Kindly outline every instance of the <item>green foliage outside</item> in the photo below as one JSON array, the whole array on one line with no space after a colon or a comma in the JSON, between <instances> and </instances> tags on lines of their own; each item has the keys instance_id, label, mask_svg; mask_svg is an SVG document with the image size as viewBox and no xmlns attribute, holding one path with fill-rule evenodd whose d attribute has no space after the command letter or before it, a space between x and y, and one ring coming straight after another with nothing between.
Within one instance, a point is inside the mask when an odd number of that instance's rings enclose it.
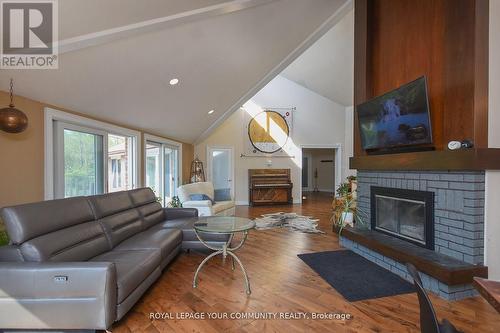
<instances>
[{"instance_id":1,"label":"green foliage outside","mask_svg":"<svg viewBox=\"0 0 500 333\"><path fill-rule=\"evenodd\" d=\"M0 246L7 245L9 243L9 239L6 232L4 231L0 231Z\"/></svg>"},{"instance_id":2,"label":"green foliage outside","mask_svg":"<svg viewBox=\"0 0 500 333\"><path fill-rule=\"evenodd\" d=\"M172 208L182 208L182 204L178 196L174 196L171 201L167 204L167 207Z\"/></svg>"},{"instance_id":3,"label":"green foliage outside","mask_svg":"<svg viewBox=\"0 0 500 333\"><path fill-rule=\"evenodd\" d=\"M68 197L72 196L85 195L89 193L95 193L97 164L96 163L97 149L100 149L101 142L97 142L100 138L94 135L70 130L64 130L64 158L65 188L65 196Z\"/></svg>"}]
</instances>

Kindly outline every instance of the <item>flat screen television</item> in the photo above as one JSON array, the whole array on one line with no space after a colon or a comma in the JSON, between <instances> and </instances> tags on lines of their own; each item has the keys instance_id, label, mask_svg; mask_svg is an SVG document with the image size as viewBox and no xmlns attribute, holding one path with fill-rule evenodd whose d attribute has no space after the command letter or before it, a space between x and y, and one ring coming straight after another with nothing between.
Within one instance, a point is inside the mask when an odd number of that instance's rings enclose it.
<instances>
[{"instance_id":1,"label":"flat screen television","mask_svg":"<svg viewBox=\"0 0 500 333\"><path fill-rule=\"evenodd\" d=\"M423 145L427 145L432 143L432 137L429 106L428 100L426 78L422 77L416 80L378 97L357 106L357 113L363 149L370 151L377 150L387 150L393 148L399 148Z\"/></svg>"}]
</instances>

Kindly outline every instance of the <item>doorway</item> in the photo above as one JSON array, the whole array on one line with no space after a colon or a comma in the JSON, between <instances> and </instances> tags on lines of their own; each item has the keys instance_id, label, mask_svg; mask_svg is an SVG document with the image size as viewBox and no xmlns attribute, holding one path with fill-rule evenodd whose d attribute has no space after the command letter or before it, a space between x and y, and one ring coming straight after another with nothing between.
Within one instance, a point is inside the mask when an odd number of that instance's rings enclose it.
<instances>
[{"instance_id":1,"label":"doorway","mask_svg":"<svg viewBox=\"0 0 500 333\"><path fill-rule=\"evenodd\" d=\"M337 148L302 148L302 200L306 200L313 196L326 196L324 195L333 196L337 185L337 179L340 166L337 162L339 158Z\"/></svg>"},{"instance_id":2,"label":"doorway","mask_svg":"<svg viewBox=\"0 0 500 333\"><path fill-rule=\"evenodd\" d=\"M234 176L234 168L233 147L228 147L212 146L207 148L208 174L208 180L213 183L216 201L226 201L233 200L234 196L234 184L233 180Z\"/></svg>"}]
</instances>

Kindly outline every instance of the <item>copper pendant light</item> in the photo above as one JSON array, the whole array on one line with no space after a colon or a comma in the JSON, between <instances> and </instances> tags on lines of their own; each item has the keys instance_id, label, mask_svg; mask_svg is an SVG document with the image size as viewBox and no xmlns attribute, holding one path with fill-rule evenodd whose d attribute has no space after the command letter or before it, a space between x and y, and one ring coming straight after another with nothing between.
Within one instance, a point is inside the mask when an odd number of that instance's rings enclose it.
<instances>
[{"instance_id":1,"label":"copper pendant light","mask_svg":"<svg viewBox=\"0 0 500 333\"><path fill-rule=\"evenodd\" d=\"M8 107L0 109L0 130L10 133L18 133L23 132L27 128L28 124L28 119L26 115L21 111L15 108L13 102L13 78L10 81L10 103Z\"/></svg>"}]
</instances>

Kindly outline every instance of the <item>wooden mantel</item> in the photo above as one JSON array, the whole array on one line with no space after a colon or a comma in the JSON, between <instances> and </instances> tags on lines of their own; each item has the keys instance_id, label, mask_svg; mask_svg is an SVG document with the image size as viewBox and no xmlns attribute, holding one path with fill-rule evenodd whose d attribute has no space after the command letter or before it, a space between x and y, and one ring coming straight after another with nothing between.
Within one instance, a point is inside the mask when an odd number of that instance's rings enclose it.
<instances>
[{"instance_id":1,"label":"wooden mantel","mask_svg":"<svg viewBox=\"0 0 500 333\"><path fill-rule=\"evenodd\" d=\"M350 157L350 168L360 170L409 170L426 171L449 170L460 171L495 170L500 170L500 149L487 148L481 149L466 149L455 151L432 151L405 153L378 155L369 155Z\"/></svg>"}]
</instances>

